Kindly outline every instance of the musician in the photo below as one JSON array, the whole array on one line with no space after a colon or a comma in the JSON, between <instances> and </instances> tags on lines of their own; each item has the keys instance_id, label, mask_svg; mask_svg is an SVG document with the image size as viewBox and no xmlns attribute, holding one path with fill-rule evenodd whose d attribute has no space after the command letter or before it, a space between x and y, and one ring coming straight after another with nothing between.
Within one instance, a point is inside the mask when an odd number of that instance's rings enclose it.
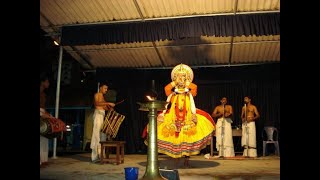
<instances>
[{"instance_id":1,"label":"musician","mask_svg":"<svg viewBox=\"0 0 320 180\"><path fill-rule=\"evenodd\" d=\"M104 98L104 94L108 91L108 87L106 83L101 83L99 86L99 92L97 92L94 96L94 102L95 110L93 116L93 128L91 142L90 148L92 149L91 159L93 163L99 161L99 158L101 158L101 146L100 141L106 141L106 134L102 132L101 131L101 126L103 125L105 113L105 110L109 110L115 106L115 104L110 102L106 102Z\"/></svg>"},{"instance_id":2,"label":"musician","mask_svg":"<svg viewBox=\"0 0 320 180\"><path fill-rule=\"evenodd\" d=\"M232 128L231 125L232 121L231 119L233 115L233 110L232 106L227 104L227 99L228 98L224 97L220 100L221 104L221 105L215 107L214 112L213 110L212 117L215 119L219 119L217 120L216 129L216 147L219 152L219 157L233 157L235 156L234 149L232 132Z\"/></svg>"},{"instance_id":3,"label":"musician","mask_svg":"<svg viewBox=\"0 0 320 180\"><path fill-rule=\"evenodd\" d=\"M171 104L157 117L158 125L157 129L158 135L158 152L163 153L175 159L175 165L177 166L180 158L184 157L184 166L188 168L189 166L189 159L191 155L195 155L200 153L200 150L204 148L211 143L212 133L215 129L215 125L211 116L206 112L196 108L193 97L197 95L197 84L192 83L193 77L193 72L191 68L185 64L181 64L172 69L171 76L172 82L168 83L164 88L167 96L167 101Z\"/></svg>"},{"instance_id":4,"label":"musician","mask_svg":"<svg viewBox=\"0 0 320 180\"><path fill-rule=\"evenodd\" d=\"M50 83L48 78L45 74L41 74L40 77L40 117L45 118L53 117L45 110L46 102L46 94L44 91L49 88ZM49 149L48 144L48 138L44 137L45 136L40 135L40 165L46 165L48 162L48 153Z\"/></svg>"},{"instance_id":5,"label":"musician","mask_svg":"<svg viewBox=\"0 0 320 180\"><path fill-rule=\"evenodd\" d=\"M257 157L256 142L256 129L255 122L260 116L258 111L255 105L251 104L251 98L247 95L244 99L245 104L242 108L241 118L242 120L242 135L241 144L244 148L243 156L256 157ZM247 149L248 147L249 145L249 149ZM247 141L248 138L248 143Z\"/></svg>"}]
</instances>

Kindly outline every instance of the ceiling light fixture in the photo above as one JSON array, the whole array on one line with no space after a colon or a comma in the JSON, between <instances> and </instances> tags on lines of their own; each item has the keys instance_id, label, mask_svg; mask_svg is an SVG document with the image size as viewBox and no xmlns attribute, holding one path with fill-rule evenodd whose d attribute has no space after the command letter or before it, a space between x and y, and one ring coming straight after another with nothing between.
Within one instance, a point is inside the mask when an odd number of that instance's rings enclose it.
<instances>
[{"instance_id":1,"label":"ceiling light fixture","mask_svg":"<svg viewBox=\"0 0 320 180\"><path fill-rule=\"evenodd\" d=\"M59 43L55 40L54 39L54 44L57 46L59 46Z\"/></svg>"}]
</instances>

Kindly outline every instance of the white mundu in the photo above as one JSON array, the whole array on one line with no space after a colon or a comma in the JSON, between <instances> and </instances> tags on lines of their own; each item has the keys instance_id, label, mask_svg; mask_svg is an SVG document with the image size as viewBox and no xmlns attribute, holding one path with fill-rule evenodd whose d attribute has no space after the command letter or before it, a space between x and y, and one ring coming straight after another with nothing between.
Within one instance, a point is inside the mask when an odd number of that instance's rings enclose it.
<instances>
[{"instance_id":1,"label":"white mundu","mask_svg":"<svg viewBox=\"0 0 320 180\"><path fill-rule=\"evenodd\" d=\"M219 118L216 125L216 147L219 152L219 156L229 157L233 157L235 156L234 149L232 132L232 128L231 126L232 120L229 118L223 118ZM222 143L222 133L223 123L223 119L224 119L224 125L223 142L223 146ZM222 147L223 151L219 149Z\"/></svg>"},{"instance_id":2,"label":"white mundu","mask_svg":"<svg viewBox=\"0 0 320 180\"><path fill-rule=\"evenodd\" d=\"M93 119L93 129L91 141L90 147L92 150L91 158L93 162L101 158L101 146L100 141L106 141L106 134L102 132L101 131L101 126L102 126L104 121L105 111L96 109L94 112Z\"/></svg>"},{"instance_id":3,"label":"white mundu","mask_svg":"<svg viewBox=\"0 0 320 180\"><path fill-rule=\"evenodd\" d=\"M41 166L42 162L48 162L49 144L47 143L49 143L49 139L41 135L40 136L40 164ZM40 116L41 116L45 113L45 109L41 108L40 109Z\"/></svg>"},{"instance_id":4,"label":"white mundu","mask_svg":"<svg viewBox=\"0 0 320 180\"><path fill-rule=\"evenodd\" d=\"M253 121L248 123L247 122L247 126L248 130L247 130L246 131L246 126L244 122L242 125L242 132L241 145L245 147L244 149L243 156L256 157L257 157L256 142L256 129L255 122ZM247 148L247 131L248 131L248 144L250 148L248 149ZM247 149L248 150L248 154L247 151Z\"/></svg>"}]
</instances>

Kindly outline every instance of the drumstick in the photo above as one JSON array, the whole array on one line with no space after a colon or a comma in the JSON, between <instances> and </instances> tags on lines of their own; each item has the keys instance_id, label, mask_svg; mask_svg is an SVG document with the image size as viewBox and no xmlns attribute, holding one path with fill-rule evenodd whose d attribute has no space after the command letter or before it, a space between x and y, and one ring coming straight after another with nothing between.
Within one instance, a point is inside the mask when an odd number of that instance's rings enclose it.
<instances>
[{"instance_id":1,"label":"drumstick","mask_svg":"<svg viewBox=\"0 0 320 180\"><path fill-rule=\"evenodd\" d=\"M125 101L124 100L124 99L116 103L114 104L117 105Z\"/></svg>"}]
</instances>

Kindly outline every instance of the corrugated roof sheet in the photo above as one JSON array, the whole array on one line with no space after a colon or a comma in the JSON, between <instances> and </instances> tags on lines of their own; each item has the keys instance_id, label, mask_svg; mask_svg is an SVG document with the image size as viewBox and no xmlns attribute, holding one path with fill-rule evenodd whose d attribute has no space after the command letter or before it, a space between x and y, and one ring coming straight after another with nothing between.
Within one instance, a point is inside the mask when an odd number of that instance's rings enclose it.
<instances>
[{"instance_id":1,"label":"corrugated roof sheet","mask_svg":"<svg viewBox=\"0 0 320 180\"><path fill-rule=\"evenodd\" d=\"M43 17L44 15L50 22L50 23L42 17L40 15L40 25L44 27L48 26L51 22L55 26L69 25L74 24L93 23L126 20L132 20L144 18L145 19L182 16L199 15L208 15L226 13L248 12L265 11L280 11L280 0L96 0L92 1L82 0L40 0L40 11ZM238 11L234 11L236 7ZM141 16L139 13L140 10Z\"/></svg>"},{"instance_id":2,"label":"corrugated roof sheet","mask_svg":"<svg viewBox=\"0 0 320 180\"><path fill-rule=\"evenodd\" d=\"M280 62L280 35L276 36L269 36L213 37L202 36L198 38L190 38L173 41L166 40L162 41L151 42L129 43L117 44L64 47L65 51L69 53L86 69L93 69L99 67L138 68L148 68L174 66L178 63L185 63L196 66L211 66L223 64L261 63L276 62ZM235 13L252 13L270 11L280 11L280 0L171 0L96 0L92 1L82 0L40 0L40 27L48 33L54 33L58 32L60 26L91 23L103 23L125 21L160 18L170 18L186 16L217 15L224 13L234 14Z\"/></svg>"}]
</instances>

